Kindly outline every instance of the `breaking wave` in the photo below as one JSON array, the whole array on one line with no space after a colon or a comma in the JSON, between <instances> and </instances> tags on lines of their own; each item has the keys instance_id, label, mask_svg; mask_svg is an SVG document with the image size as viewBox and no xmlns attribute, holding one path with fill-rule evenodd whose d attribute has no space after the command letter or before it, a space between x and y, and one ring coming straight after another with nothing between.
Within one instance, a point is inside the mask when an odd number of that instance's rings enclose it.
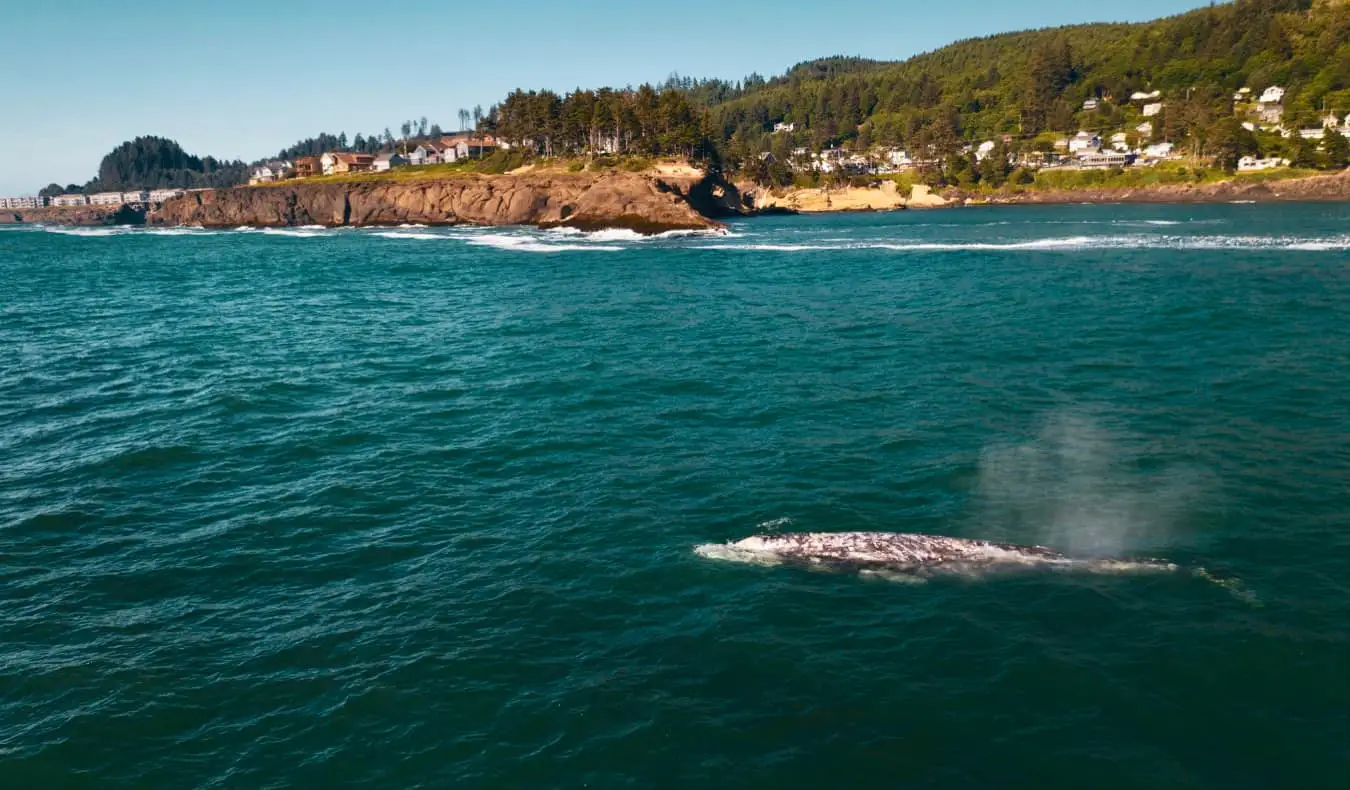
<instances>
[{"instance_id":1,"label":"breaking wave","mask_svg":"<svg viewBox=\"0 0 1350 790\"><path fill-rule=\"evenodd\" d=\"M752 251L795 252L856 250L882 250L900 252L994 251L1074 251L1095 249L1260 250L1317 251L1337 251L1350 250L1350 235L1331 238L1315 239L1287 237L1217 236L1170 236L1134 235L1130 236L1079 236L1004 243L978 242L904 242L886 241L794 244L790 243L739 243L698 245L695 249Z\"/></svg>"},{"instance_id":2,"label":"breaking wave","mask_svg":"<svg viewBox=\"0 0 1350 790\"><path fill-rule=\"evenodd\" d=\"M517 252L548 253L571 251L621 251L627 248L587 243L579 244L545 242L538 239L524 236L480 234L467 237L466 242L472 246L490 247Z\"/></svg>"}]
</instances>

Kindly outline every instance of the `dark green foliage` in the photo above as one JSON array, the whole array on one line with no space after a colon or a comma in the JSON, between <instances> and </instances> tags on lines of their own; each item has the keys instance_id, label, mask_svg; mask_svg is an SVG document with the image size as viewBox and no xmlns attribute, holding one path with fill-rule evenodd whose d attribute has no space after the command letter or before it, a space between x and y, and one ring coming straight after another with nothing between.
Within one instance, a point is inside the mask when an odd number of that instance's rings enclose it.
<instances>
[{"instance_id":1,"label":"dark green foliage","mask_svg":"<svg viewBox=\"0 0 1350 790\"><path fill-rule=\"evenodd\" d=\"M139 189L225 187L245 183L248 178L247 166L242 162L221 162L211 157L201 158L188 154L174 141L156 137L139 137L116 148L102 160L97 178L84 188L91 192Z\"/></svg>"},{"instance_id":2,"label":"dark green foliage","mask_svg":"<svg viewBox=\"0 0 1350 790\"><path fill-rule=\"evenodd\" d=\"M658 89L645 84L634 90L577 90L562 96L550 91L514 91L501 103L491 107L480 126L518 147L546 156L607 152L645 156L677 155L705 159L710 158L709 133L711 129L704 114L682 90L675 88Z\"/></svg>"},{"instance_id":3,"label":"dark green foliage","mask_svg":"<svg viewBox=\"0 0 1350 790\"><path fill-rule=\"evenodd\" d=\"M1129 101L1133 92L1160 90L1167 109L1155 122L1155 140L1203 139L1217 121L1232 117L1232 92L1245 85L1257 93L1275 83L1289 88L1285 108L1290 118L1312 117L1322 107L1350 112L1350 3L1320 3L1310 11L1310 0L1241 0L1143 24L1096 24L1006 34L962 42L897 63L835 59L799 66L776 79L748 78L711 107L715 141L732 167L774 146L773 123L796 122L795 145L898 145L945 160L953 136L958 144L1012 135L1018 151L1031 145L1038 131L1066 134L1084 128L1106 131L1132 128L1140 122L1140 103ZM1083 101L1098 97L1098 111L1080 112Z\"/></svg>"},{"instance_id":4,"label":"dark green foliage","mask_svg":"<svg viewBox=\"0 0 1350 790\"><path fill-rule=\"evenodd\" d=\"M1315 168L1320 164L1318 152L1313 141L1300 136L1295 140L1294 151L1290 161L1294 167L1305 168Z\"/></svg>"},{"instance_id":5,"label":"dark green foliage","mask_svg":"<svg viewBox=\"0 0 1350 790\"><path fill-rule=\"evenodd\" d=\"M1350 166L1350 141L1335 129L1328 129L1322 145L1325 166L1330 169L1339 169Z\"/></svg>"}]
</instances>

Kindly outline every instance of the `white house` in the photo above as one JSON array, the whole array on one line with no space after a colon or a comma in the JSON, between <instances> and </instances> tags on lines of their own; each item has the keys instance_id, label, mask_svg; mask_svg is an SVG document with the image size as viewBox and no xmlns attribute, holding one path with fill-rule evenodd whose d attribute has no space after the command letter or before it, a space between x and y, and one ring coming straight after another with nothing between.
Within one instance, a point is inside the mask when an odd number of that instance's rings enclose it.
<instances>
[{"instance_id":1,"label":"white house","mask_svg":"<svg viewBox=\"0 0 1350 790\"><path fill-rule=\"evenodd\" d=\"M1143 117L1153 117L1159 115L1163 109L1164 104L1160 102L1145 104L1142 110Z\"/></svg>"},{"instance_id":2,"label":"white house","mask_svg":"<svg viewBox=\"0 0 1350 790\"><path fill-rule=\"evenodd\" d=\"M1248 101L1252 92L1249 87L1243 87L1236 92L1233 96L1233 101Z\"/></svg>"},{"instance_id":3,"label":"white house","mask_svg":"<svg viewBox=\"0 0 1350 790\"><path fill-rule=\"evenodd\" d=\"M148 192L148 198L151 203L162 203L169 199L183 195L184 191L180 189L159 189Z\"/></svg>"},{"instance_id":4,"label":"white house","mask_svg":"<svg viewBox=\"0 0 1350 790\"><path fill-rule=\"evenodd\" d=\"M1093 132L1081 131L1068 141L1068 149L1071 154L1081 155L1087 153L1096 153L1100 152L1102 145L1101 137Z\"/></svg>"},{"instance_id":5,"label":"white house","mask_svg":"<svg viewBox=\"0 0 1350 790\"><path fill-rule=\"evenodd\" d=\"M887 158L891 165L900 168L909 167L913 165L913 161L910 156L906 151L899 149L890 149L887 153Z\"/></svg>"},{"instance_id":6,"label":"white house","mask_svg":"<svg viewBox=\"0 0 1350 790\"><path fill-rule=\"evenodd\" d=\"M1082 111L1092 111L1098 109L1099 105L1099 101L1093 97L1085 101L1082 106Z\"/></svg>"},{"instance_id":7,"label":"white house","mask_svg":"<svg viewBox=\"0 0 1350 790\"><path fill-rule=\"evenodd\" d=\"M1289 166L1289 160L1276 158L1259 159L1252 156L1243 156L1238 163L1238 171L1243 172L1248 172L1272 169Z\"/></svg>"},{"instance_id":8,"label":"white house","mask_svg":"<svg viewBox=\"0 0 1350 790\"><path fill-rule=\"evenodd\" d=\"M1111 147L1118 152L1129 152L1128 135L1124 132L1120 132L1112 135L1110 139Z\"/></svg>"},{"instance_id":9,"label":"white house","mask_svg":"<svg viewBox=\"0 0 1350 790\"><path fill-rule=\"evenodd\" d=\"M1148 93L1142 92L1136 92L1132 94L1131 99L1133 101L1148 101L1162 97L1160 89Z\"/></svg>"},{"instance_id":10,"label":"white house","mask_svg":"<svg viewBox=\"0 0 1350 790\"><path fill-rule=\"evenodd\" d=\"M1137 126L1135 131L1145 137L1152 137L1154 130L1154 125L1150 122L1144 122Z\"/></svg>"},{"instance_id":11,"label":"white house","mask_svg":"<svg viewBox=\"0 0 1350 790\"><path fill-rule=\"evenodd\" d=\"M453 162L471 158L482 158L496 150L498 146L495 140L486 137L461 140L445 152L445 161Z\"/></svg>"},{"instance_id":12,"label":"white house","mask_svg":"<svg viewBox=\"0 0 1350 790\"><path fill-rule=\"evenodd\" d=\"M322 172L325 176L334 174L337 161L336 153L332 152L325 152L320 158L320 164Z\"/></svg>"},{"instance_id":13,"label":"white house","mask_svg":"<svg viewBox=\"0 0 1350 790\"><path fill-rule=\"evenodd\" d=\"M81 194L64 194L52 198L50 202L52 206L64 207L83 206L88 205L89 201L85 195Z\"/></svg>"},{"instance_id":14,"label":"white house","mask_svg":"<svg viewBox=\"0 0 1350 790\"><path fill-rule=\"evenodd\" d=\"M270 167L265 165L254 170L249 179L249 184L254 185L262 183L269 183L277 180L277 173Z\"/></svg>"},{"instance_id":15,"label":"white house","mask_svg":"<svg viewBox=\"0 0 1350 790\"><path fill-rule=\"evenodd\" d=\"M993 141L985 141L978 146L975 151L976 161L983 161L995 148L997 144Z\"/></svg>"},{"instance_id":16,"label":"white house","mask_svg":"<svg viewBox=\"0 0 1350 790\"><path fill-rule=\"evenodd\" d=\"M1286 89L1279 86L1272 86L1265 89L1257 101L1262 104L1281 104L1286 94Z\"/></svg>"},{"instance_id":17,"label":"white house","mask_svg":"<svg viewBox=\"0 0 1350 790\"><path fill-rule=\"evenodd\" d=\"M446 160L446 146L440 143L428 141L417 146L408 156L408 162L413 165L423 165L440 163Z\"/></svg>"},{"instance_id":18,"label":"white house","mask_svg":"<svg viewBox=\"0 0 1350 790\"><path fill-rule=\"evenodd\" d=\"M408 160L397 153L384 153L375 157L373 165L374 171L379 172L387 171L408 164Z\"/></svg>"},{"instance_id":19,"label":"white house","mask_svg":"<svg viewBox=\"0 0 1350 790\"><path fill-rule=\"evenodd\" d=\"M795 131L795 122L779 122L774 124L773 133L777 134L780 133L791 133Z\"/></svg>"},{"instance_id":20,"label":"white house","mask_svg":"<svg viewBox=\"0 0 1350 790\"><path fill-rule=\"evenodd\" d=\"M94 205L123 205L123 193L119 192L106 192L104 193L97 193L88 197L89 204Z\"/></svg>"},{"instance_id":21,"label":"white house","mask_svg":"<svg viewBox=\"0 0 1350 790\"><path fill-rule=\"evenodd\" d=\"M1322 122L1324 128L1335 128L1342 125L1340 118L1333 113L1323 117Z\"/></svg>"},{"instance_id":22,"label":"white house","mask_svg":"<svg viewBox=\"0 0 1350 790\"><path fill-rule=\"evenodd\" d=\"M1303 129L1300 129L1298 133L1303 139L1316 140L1324 139L1326 132L1326 128L1307 128Z\"/></svg>"},{"instance_id":23,"label":"white house","mask_svg":"<svg viewBox=\"0 0 1350 790\"><path fill-rule=\"evenodd\" d=\"M1169 142L1162 143L1154 144L1146 147L1143 152L1146 157L1158 159L1168 158L1173 155L1175 146Z\"/></svg>"},{"instance_id":24,"label":"white house","mask_svg":"<svg viewBox=\"0 0 1350 790\"><path fill-rule=\"evenodd\" d=\"M140 204L144 205L149 203L149 194L148 190L137 190L122 193L122 203L127 204Z\"/></svg>"},{"instance_id":25,"label":"white house","mask_svg":"<svg viewBox=\"0 0 1350 790\"><path fill-rule=\"evenodd\" d=\"M0 209L6 209L40 208L47 205L47 199L43 197L0 197Z\"/></svg>"},{"instance_id":26,"label":"white house","mask_svg":"<svg viewBox=\"0 0 1350 790\"><path fill-rule=\"evenodd\" d=\"M1115 167L1126 167L1132 163L1132 156L1127 153L1115 151L1106 151L1083 154L1078 159L1077 166L1081 169L1105 169Z\"/></svg>"},{"instance_id":27,"label":"white house","mask_svg":"<svg viewBox=\"0 0 1350 790\"><path fill-rule=\"evenodd\" d=\"M1256 125L1250 121L1246 121L1241 124L1244 129L1250 132L1256 132Z\"/></svg>"}]
</instances>

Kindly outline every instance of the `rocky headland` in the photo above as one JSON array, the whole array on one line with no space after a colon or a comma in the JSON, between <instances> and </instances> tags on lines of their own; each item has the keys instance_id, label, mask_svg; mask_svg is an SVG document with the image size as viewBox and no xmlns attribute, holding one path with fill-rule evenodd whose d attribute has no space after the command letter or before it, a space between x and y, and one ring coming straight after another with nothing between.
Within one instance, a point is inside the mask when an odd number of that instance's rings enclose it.
<instances>
[{"instance_id":1,"label":"rocky headland","mask_svg":"<svg viewBox=\"0 0 1350 790\"><path fill-rule=\"evenodd\" d=\"M143 209L129 206L80 206L76 207L51 207L7 210L0 211L0 224L11 224L24 223L69 226L96 226L139 225L145 223L146 213Z\"/></svg>"},{"instance_id":2,"label":"rocky headland","mask_svg":"<svg viewBox=\"0 0 1350 790\"><path fill-rule=\"evenodd\" d=\"M150 224L213 227L339 226L454 225L534 225L544 227L568 226L584 230L621 227L648 234L674 230L720 228L717 218L744 212L736 189L698 171L671 175L658 172L633 173L612 171L600 173L527 173L499 175L464 174L425 180L352 179L344 181L290 182L265 186L195 191L168 201L147 217Z\"/></svg>"}]
</instances>

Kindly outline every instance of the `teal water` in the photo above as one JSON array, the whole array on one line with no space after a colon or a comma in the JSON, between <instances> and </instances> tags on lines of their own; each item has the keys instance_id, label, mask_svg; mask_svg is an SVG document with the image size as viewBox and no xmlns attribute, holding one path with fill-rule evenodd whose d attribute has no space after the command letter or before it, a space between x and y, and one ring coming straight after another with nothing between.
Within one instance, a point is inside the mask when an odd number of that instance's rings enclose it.
<instances>
[{"instance_id":1,"label":"teal water","mask_svg":"<svg viewBox=\"0 0 1350 790\"><path fill-rule=\"evenodd\" d=\"M521 230L250 231L0 228L0 785L17 788L542 787L1344 787L1350 754L1350 206L1062 207L737 221L728 236L584 236ZM1045 544L1077 554L1164 558L1241 582L1232 590L1189 574L1103 576L1036 574L898 584L845 574L708 562L692 547L770 531L907 531Z\"/></svg>"}]
</instances>

